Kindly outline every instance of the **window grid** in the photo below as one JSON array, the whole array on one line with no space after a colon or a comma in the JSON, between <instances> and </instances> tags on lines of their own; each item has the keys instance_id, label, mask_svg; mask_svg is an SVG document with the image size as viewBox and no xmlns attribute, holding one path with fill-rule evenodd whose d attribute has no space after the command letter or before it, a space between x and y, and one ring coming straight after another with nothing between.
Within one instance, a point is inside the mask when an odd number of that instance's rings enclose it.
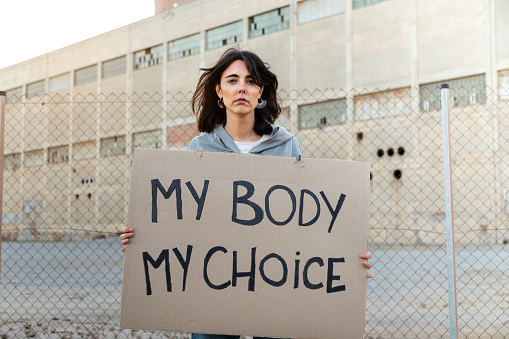
<instances>
[{"instance_id":1,"label":"window grid","mask_svg":"<svg viewBox=\"0 0 509 339\"><path fill-rule=\"evenodd\" d=\"M168 47L168 60L173 60L182 58L196 54L200 53L200 49L201 41L200 33L198 33L193 35L179 39L169 42Z\"/></svg>"},{"instance_id":2,"label":"window grid","mask_svg":"<svg viewBox=\"0 0 509 339\"><path fill-rule=\"evenodd\" d=\"M6 91L6 104L12 104L22 100L23 93L23 88L21 87L17 87L19 88L16 88Z\"/></svg>"},{"instance_id":3,"label":"window grid","mask_svg":"<svg viewBox=\"0 0 509 339\"><path fill-rule=\"evenodd\" d=\"M420 107L421 111L436 110L441 108L441 84L448 83L450 90L450 106L462 106L486 101L485 74L480 75L472 76L462 78L446 80L427 84L420 85Z\"/></svg>"},{"instance_id":4,"label":"window grid","mask_svg":"<svg viewBox=\"0 0 509 339\"><path fill-rule=\"evenodd\" d=\"M67 163L69 159L69 148L66 144L65 146L61 146L50 148L48 150L48 163L51 164L63 163Z\"/></svg>"},{"instance_id":5,"label":"window grid","mask_svg":"<svg viewBox=\"0 0 509 339\"><path fill-rule=\"evenodd\" d=\"M162 130L153 130L155 131L142 132L133 134L133 148L151 148L160 149L162 146Z\"/></svg>"},{"instance_id":6,"label":"window grid","mask_svg":"<svg viewBox=\"0 0 509 339\"><path fill-rule=\"evenodd\" d=\"M21 153L12 153L14 154L10 154L4 155L4 165L3 167L4 171L6 170L14 172L15 171L19 168L21 167Z\"/></svg>"},{"instance_id":7,"label":"window grid","mask_svg":"<svg viewBox=\"0 0 509 339\"><path fill-rule=\"evenodd\" d=\"M74 76L74 85L77 86L92 82L97 81L97 65L93 65L88 67L80 69L75 71Z\"/></svg>"},{"instance_id":8,"label":"window grid","mask_svg":"<svg viewBox=\"0 0 509 339\"><path fill-rule=\"evenodd\" d=\"M126 146L125 141L125 136L123 135L121 136L117 136L109 138L105 138L100 140L100 152L103 157L120 155L125 154L125 150Z\"/></svg>"},{"instance_id":9,"label":"window grid","mask_svg":"<svg viewBox=\"0 0 509 339\"><path fill-rule=\"evenodd\" d=\"M499 85L498 89L500 98L502 100L509 100L509 70L504 70L506 71L500 71L499 74Z\"/></svg>"},{"instance_id":10,"label":"window grid","mask_svg":"<svg viewBox=\"0 0 509 339\"><path fill-rule=\"evenodd\" d=\"M361 8L367 6L368 6L382 2L387 0L353 0L353 4L352 5L353 9Z\"/></svg>"},{"instance_id":11,"label":"window grid","mask_svg":"<svg viewBox=\"0 0 509 339\"><path fill-rule=\"evenodd\" d=\"M345 2L350 0L306 0L304 1L298 2L298 9L297 18L298 24L302 24L341 13L345 13Z\"/></svg>"},{"instance_id":12,"label":"window grid","mask_svg":"<svg viewBox=\"0 0 509 339\"><path fill-rule=\"evenodd\" d=\"M96 142L94 141L91 141L87 142L77 143L73 145L73 159L77 161L82 160L86 160L95 158L96 154Z\"/></svg>"},{"instance_id":13,"label":"window grid","mask_svg":"<svg viewBox=\"0 0 509 339\"><path fill-rule=\"evenodd\" d=\"M219 27L206 31L206 45L208 50L224 46L230 44L242 41L243 29L243 25L241 20L236 22Z\"/></svg>"},{"instance_id":14,"label":"window grid","mask_svg":"<svg viewBox=\"0 0 509 339\"><path fill-rule=\"evenodd\" d=\"M327 125L331 125L340 124L346 122L347 110L346 99L343 98L329 101L303 105L299 106L298 110L299 122L299 129L306 128L321 128Z\"/></svg>"},{"instance_id":15,"label":"window grid","mask_svg":"<svg viewBox=\"0 0 509 339\"><path fill-rule=\"evenodd\" d=\"M50 77L50 82L49 86L50 88L50 92L54 92L70 88L70 73L66 73L66 74L61 75L51 78Z\"/></svg>"},{"instance_id":16,"label":"window grid","mask_svg":"<svg viewBox=\"0 0 509 339\"><path fill-rule=\"evenodd\" d=\"M411 97L409 88L401 89L363 95L355 96L354 101L355 120L366 120L398 115L403 114L409 114L412 112L411 107L412 98Z\"/></svg>"},{"instance_id":17,"label":"window grid","mask_svg":"<svg viewBox=\"0 0 509 339\"><path fill-rule=\"evenodd\" d=\"M25 152L24 157L24 166L27 167L36 167L44 165L45 161L44 156L45 153L44 150L34 150L36 151L31 151Z\"/></svg>"},{"instance_id":18,"label":"window grid","mask_svg":"<svg viewBox=\"0 0 509 339\"><path fill-rule=\"evenodd\" d=\"M252 38L290 28L290 6L285 7L279 8L271 11L254 16L249 18L249 38Z\"/></svg>"},{"instance_id":19,"label":"window grid","mask_svg":"<svg viewBox=\"0 0 509 339\"><path fill-rule=\"evenodd\" d=\"M27 95L27 98L31 98L35 96L43 96L45 92L45 80L42 80L37 82L33 83L27 85L26 91Z\"/></svg>"},{"instance_id":20,"label":"window grid","mask_svg":"<svg viewBox=\"0 0 509 339\"><path fill-rule=\"evenodd\" d=\"M106 61L102 63L102 78L104 79L116 76L122 74L126 73L126 69L127 61L126 56L123 56L112 60Z\"/></svg>"},{"instance_id":21,"label":"window grid","mask_svg":"<svg viewBox=\"0 0 509 339\"><path fill-rule=\"evenodd\" d=\"M136 70L145 68L157 65L162 63L163 59L163 44L156 46L139 51L134 53L134 69Z\"/></svg>"}]
</instances>

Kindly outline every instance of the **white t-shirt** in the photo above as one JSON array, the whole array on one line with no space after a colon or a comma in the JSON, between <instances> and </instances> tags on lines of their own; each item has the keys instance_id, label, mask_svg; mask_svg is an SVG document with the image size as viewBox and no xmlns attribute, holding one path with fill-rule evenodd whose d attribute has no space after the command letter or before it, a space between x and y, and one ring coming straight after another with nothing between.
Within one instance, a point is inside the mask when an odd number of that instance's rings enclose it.
<instances>
[{"instance_id":1,"label":"white t-shirt","mask_svg":"<svg viewBox=\"0 0 509 339\"><path fill-rule=\"evenodd\" d=\"M234 141L236 145L242 153L247 153L254 147L258 144L268 139L271 135L269 134L264 134L258 141L252 142L242 142Z\"/></svg>"}]
</instances>

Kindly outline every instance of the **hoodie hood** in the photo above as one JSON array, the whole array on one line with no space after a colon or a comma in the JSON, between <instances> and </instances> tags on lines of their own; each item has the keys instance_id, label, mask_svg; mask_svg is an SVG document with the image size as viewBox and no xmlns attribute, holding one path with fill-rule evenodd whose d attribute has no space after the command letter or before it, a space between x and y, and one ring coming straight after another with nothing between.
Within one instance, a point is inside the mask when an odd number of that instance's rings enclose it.
<instances>
[{"instance_id":1,"label":"hoodie hood","mask_svg":"<svg viewBox=\"0 0 509 339\"><path fill-rule=\"evenodd\" d=\"M256 154L262 154L286 156L294 156L299 159L301 155L300 145L296 138L283 127L277 127L272 125L272 132L270 137L255 146L249 153ZM240 151L233 140L222 125L218 125L212 132L201 135L193 139L189 145L190 150L202 149L203 151L220 152L227 152L240 153Z\"/></svg>"}]
</instances>

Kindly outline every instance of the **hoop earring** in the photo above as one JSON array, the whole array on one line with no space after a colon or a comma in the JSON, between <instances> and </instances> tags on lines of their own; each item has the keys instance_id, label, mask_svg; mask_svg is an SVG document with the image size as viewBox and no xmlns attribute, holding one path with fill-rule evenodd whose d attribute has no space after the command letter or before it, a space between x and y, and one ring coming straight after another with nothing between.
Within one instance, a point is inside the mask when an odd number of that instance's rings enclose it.
<instances>
[{"instance_id":1,"label":"hoop earring","mask_svg":"<svg viewBox=\"0 0 509 339\"><path fill-rule=\"evenodd\" d=\"M222 98L220 98L219 100L218 98L217 104L218 102L218 106L222 109L225 108L224 103Z\"/></svg>"},{"instance_id":2,"label":"hoop earring","mask_svg":"<svg viewBox=\"0 0 509 339\"><path fill-rule=\"evenodd\" d=\"M263 99L259 98L258 101L256 108L260 109L265 107L267 103L267 101Z\"/></svg>"}]
</instances>

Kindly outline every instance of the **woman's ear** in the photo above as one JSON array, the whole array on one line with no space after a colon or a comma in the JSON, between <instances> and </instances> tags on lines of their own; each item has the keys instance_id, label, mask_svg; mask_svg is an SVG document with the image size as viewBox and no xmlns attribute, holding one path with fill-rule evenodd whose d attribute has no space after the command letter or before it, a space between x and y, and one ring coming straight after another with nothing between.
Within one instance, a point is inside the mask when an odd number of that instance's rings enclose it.
<instances>
[{"instance_id":1,"label":"woman's ear","mask_svg":"<svg viewBox=\"0 0 509 339\"><path fill-rule=\"evenodd\" d=\"M263 84L261 88L260 89L260 93L259 91L260 97L259 97L260 99L263 92L264 88Z\"/></svg>"},{"instance_id":2,"label":"woman's ear","mask_svg":"<svg viewBox=\"0 0 509 339\"><path fill-rule=\"evenodd\" d=\"M216 90L217 96L220 98L222 98L222 93L221 89L220 84L216 84L215 88Z\"/></svg>"}]
</instances>

